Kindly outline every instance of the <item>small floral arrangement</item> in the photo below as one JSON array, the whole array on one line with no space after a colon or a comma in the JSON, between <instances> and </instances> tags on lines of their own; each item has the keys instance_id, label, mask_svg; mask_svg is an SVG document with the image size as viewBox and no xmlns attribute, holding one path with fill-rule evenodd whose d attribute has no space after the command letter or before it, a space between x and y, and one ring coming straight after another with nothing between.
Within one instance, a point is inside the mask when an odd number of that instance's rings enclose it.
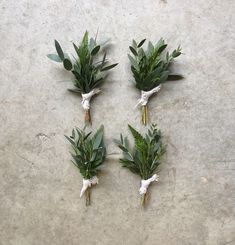
<instances>
[{"instance_id":1,"label":"small floral arrangement","mask_svg":"<svg viewBox=\"0 0 235 245\"><path fill-rule=\"evenodd\" d=\"M78 168L80 172L83 177L83 185L80 194L81 198L85 193L86 197L86 203L87 207L91 203L90 198L90 190L93 185L98 184L98 179L97 175L99 168L104 162L106 155L106 150L103 138L104 128L102 125L96 132L92 137L92 132L86 133L84 128L83 130L77 128L73 129L71 137L65 136L71 144L73 152L71 154L73 159L72 161L74 165Z\"/></svg>"},{"instance_id":2,"label":"small floral arrangement","mask_svg":"<svg viewBox=\"0 0 235 245\"><path fill-rule=\"evenodd\" d=\"M133 173L139 175L141 178L141 186L139 190L139 194L141 195L141 201L143 208L145 204L148 188L151 183L159 180L159 176L155 173L158 167L161 163L161 158L165 152L165 148L162 142L162 138L161 131L157 129L156 125L151 125L146 135L142 136L139 132L130 125L128 125L131 133L134 139L134 149L130 149L129 143L127 137L123 137L121 133L120 140L115 140L117 146L121 149L123 153L123 157L119 159L122 166L128 169Z\"/></svg>"},{"instance_id":3,"label":"small floral arrangement","mask_svg":"<svg viewBox=\"0 0 235 245\"><path fill-rule=\"evenodd\" d=\"M180 46L171 53L167 52L164 56L162 52L166 49L167 45L163 39L161 38L154 46L151 41L150 43L149 41L147 50L144 50L142 47L146 40L145 39L138 43L134 40L129 48L132 55L128 54L129 59L131 63L131 68L137 89L141 90L141 97L138 101L137 105L142 106L142 121L145 126L147 123L148 117L148 113L147 104L150 96L158 92L161 88L161 84L169 80L179 79L182 77L179 75L175 75L171 74L170 69L171 64L175 58L181 55L181 50Z\"/></svg>"},{"instance_id":4,"label":"small floral arrangement","mask_svg":"<svg viewBox=\"0 0 235 245\"><path fill-rule=\"evenodd\" d=\"M104 53L101 61L96 59L98 55L101 50L101 45L97 45L96 38L88 38L88 32L86 31L82 40L82 42L77 46L74 42L73 44L76 54L72 60L67 53L64 53L58 41L55 39L55 47L58 54L48 54L47 57L52 60L56 62L61 62L66 70L73 72L74 78L73 83L76 89L69 89L69 91L82 94L82 106L85 112L85 124L91 124L90 107L90 101L92 97L100 92L99 86L105 79L105 72L115 67L118 64L107 65L106 53Z\"/></svg>"}]
</instances>

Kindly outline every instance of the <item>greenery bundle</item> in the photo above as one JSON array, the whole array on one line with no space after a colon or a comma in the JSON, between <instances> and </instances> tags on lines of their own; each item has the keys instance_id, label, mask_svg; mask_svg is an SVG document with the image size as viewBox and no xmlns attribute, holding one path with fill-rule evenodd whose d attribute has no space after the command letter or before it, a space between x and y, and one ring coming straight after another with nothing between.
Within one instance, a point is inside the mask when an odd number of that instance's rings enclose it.
<instances>
[{"instance_id":1,"label":"greenery bundle","mask_svg":"<svg viewBox=\"0 0 235 245\"><path fill-rule=\"evenodd\" d=\"M74 55L72 60L67 53L64 53L58 41L55 39L55 47L58 54L48 54L47 57L52 60L58 62L62 62L65 69L72 72L75 78L73 82L75 89L68 89L72 92L81 93L83 98L82 104L85 111L85 123L91 123L90 110L90 100L92 96L100 92L97 88L105 79L105 72L115 67L117 63L115 64L107 65L106 53L104 53L102 58L99 62L96 58L101 50L101 45L96 44L96 38L88 38L88 32L86 31L81 42L78 47L74 42L73 46L76 52L76 58Z\"/></svg>"},{"instance_id":2,"label":"greenery bundle","mask_svg":"<svg viewBox=\"0 0 235 245\"><path fill-rule=\"evenodd\" d=\"M150 183L154 181L158 181L158 175L154 174L156 170L161 163L161 157L165 152L165 148L162 142L162 137L161 132L153 123L149 129L145 136L143 136L135 129L129 125L128 126L134 139L134 149L130 149L129 143L127 137L123 137L121 133L120 140L114 140L118 146L123 152L123 157L119 160L123 167L128 168L132 172L140 176L141 178L141 184L140 193L142 197L142 206L146 205L145 204L147 189Z\"/></svg>"},{"instance_id":3,"label":"greenery bundle","mask_svg":"<svg viewBox=\"0 0 235 245\"><path fill-rule=\"evenodd\" d=\"M131 68L137 89L141 90L141 98L138 104L142 105L142 121L144 125L146 125L148 116L147 115L147 106L148 98L154 93L158 92L162 84L168 80L177 80L183 77L179 75L175 75L170 73L170 65L176 57L181 56L181 50L180 46L171 53L167 52L163 55L163 51L166 49L167 45L162 38L154 45L150 41L148 44L147 50L144 50L142 47L146 40L144 39L138 43L134 40L129 48L132 55L128 54L129 59L131 63Z\"/></svg>"},{"instance_id":4,"label":"greenery bundle","mask_svg":"<svg viewBox=\"0 0 235 245\"><path fill-rule=\"evenodd\" d=\"M80 196L82 196L85 192L86 196L86 205L90 205L90 190L91 186L98 183L97 173L99 170L99 166L104 162L106 155L106 150L103 138L104 128L102 125L92 137L92 132L86 133L85 128L82 130L78 128L73 129L71 137L65 136L71 144L73 151L71 154L72 156L74 165L78 168L80 172L83 177L83 187Z\"/></svg>"}]
</instances>

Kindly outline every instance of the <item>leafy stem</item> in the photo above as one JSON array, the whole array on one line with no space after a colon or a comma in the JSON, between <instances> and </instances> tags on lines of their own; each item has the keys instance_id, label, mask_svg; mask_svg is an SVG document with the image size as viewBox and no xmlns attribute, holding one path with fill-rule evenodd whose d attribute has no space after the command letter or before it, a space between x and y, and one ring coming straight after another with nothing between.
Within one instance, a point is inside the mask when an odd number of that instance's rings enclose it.
<instances>
[{"instance_id":1,"label":"leafy stem","mask_svg":"<svg viewBox=\"0 0 235 245\"><path fill-rule=\"evenodd\" d=\"M163 39L161 38L154 46L150 41L146 50L145 51L142 47L146 40L147 39L143 39L138 45L134 39L132 44L129 48L131 52L131 56L129 53L128 57L131 63L131 70L136 84L136 88L145 91L149 91L155 87L167 81L169 77L172 77L172 74L170 74L170 65L176 57L181 56L181 50L180 46L171 53L167 52L164 57L163 52L166 49L167 45ZM173 76L177 78L182 78L182 76L178 75Z\"/></svg>"},{"instance_id":2,"label":"leafy stem","mask_svg":"<svg viewBox=\"0 0 235 245\"><path fill-rule=\"evenodd\" d=\"M119 159L122 166L128 168L132 172L138 175L145 180L149 178L153 175L157 168L161 163L161 157L165 152L165 148L162 142L162 138L161 131L153 123L149 129L145 136L143 136L135 129L130 125L128 125L130 131L134 139L134 148L130 149L127 137L123 137L121 133L120 140L115 140L115 142L120 149L121 149L123 153L123 157Z\"/></svg>"},{"instance_id":3,"label":"leafy stem","mask_svg":"<svg viewBox=\"0 0 235 245\"><path fill-rule=\"evenodd\" d=\"M76 58L74 55L74 61L71 60L68 54L64 52L57 40L55 40L55 46L57 54L48 54L47 57L52 60L56 62L62 62L65 69L72 72L75 78L73 83L76 88L75 90L70 89L69 91L76 92L85 93L89 93L93 89L100 85L104 81L105 75L104 77L104 72L109 70L115 67L117 63L107 66L106 53L103 56L102 60L94 62L95 58L98 56L101 49L101 45L96 44L96 39L91 38L89 39L87 30L86 31L80 44L79 45L73 44L76 54Z\"/></svg>"}]
</instances>

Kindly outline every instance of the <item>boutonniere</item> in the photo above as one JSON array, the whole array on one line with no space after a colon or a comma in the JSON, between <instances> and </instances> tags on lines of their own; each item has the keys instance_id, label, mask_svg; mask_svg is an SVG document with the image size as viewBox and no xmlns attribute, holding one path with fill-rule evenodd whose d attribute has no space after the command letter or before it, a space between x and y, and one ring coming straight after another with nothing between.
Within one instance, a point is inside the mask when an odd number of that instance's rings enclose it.
<instances>
[{"instance_id":1,"label":"boutonniere","mask_svg":"<svg viewBox=\"0 0 235 245\"><path fill-rule=\"evenodd\" d=\"M162 142L162 137L161 132L155 125L151 125L151 126L145 136L143 136L135 129L132 126L128 125L131 133L134 139L134 149L130 149L129 143L127 137L123 137L121 133L120 140L115 140L116 143L121 150L122 150L123 154L122 158L119 159L122 166L129 169L133 173L138 175L141 177L141 181L139 191L140 196L141 194L141 203L144 208L144 206L146 201L146 197L148 192L148 188L151 183L159 180L159 176L156 173L157 167L161 164L161 160L162 156L165 152L165 148Z\"/></svg>"},{"instance_id":2,"label":"boutonniere","mask_svg":"<svg viewBox=\"0 0 235 245\"><path fill-rule=\"evenodd\" d=\"M84 128L83 130L77 128L73 129L71 137L65 136L71 144L73 150L71 153L73 159L72 161L74 165L78 168L83 178L83 185L80 194L81 198L85 193L86 197L86 206L90 205L90 190L92 186L98 184L98 179L97 174L99 170L99 166L103 164L106 156L106 149L104 143L103 136L104 128L102 125L92 137L92 132L86 133Z\"/></svg>"},{"instance_id":3,"label":"boutonniere","mask_svg":"<svg viewBox=\"0 0 235 245\"><path fill-rule=\"evenodd\" d=\"M58 62L62 62L65 69L72 72L74 76L73 83L76 89L69 89L69 91L82 94L82 106L85 112L85 124L91 124L90 107L90 101L92 97L100 92L99 86L105 79L105 72L115 67L118 64L107 65L106 53L103 54L103 58L101 60L97 60L97 56L101 50L101 45L97 45L96 38L88 38L88 32L86 31L83 38L81 42L78 46L74 43L73 44L76 54L72 60L67 53L64 53L58 41L55 39L55 47L58 54L48 54L47 56L52 60Z\"/></svg>"},{"instance_id":4,"label":"boutonniere","mask_svg":"<svg viewBox=\"0 0 235 245\"><path fill-rule=\"evenodd\" d=\"M151 95L158 92L161 88L161 84L169 80L179 79L182 77L179 75L174 75L170 73L170 65L177 56L181 55L181 50L180 46L171 53L167 52L164 56L162 52L166 49L167 45L162 38L154 45L150 42L149 42L147 50L144 50L142 47L146 39L137 44L135 40L133 40L132 46L129 47L132 55L128 54L129 59L131 63L131 68L137 89L139 89L141 93L141 97L138 101L137 106L142 106L142 121L145 126L148 120L148 111L147 104L149 99Z\"/></svg>"}]
</instances>

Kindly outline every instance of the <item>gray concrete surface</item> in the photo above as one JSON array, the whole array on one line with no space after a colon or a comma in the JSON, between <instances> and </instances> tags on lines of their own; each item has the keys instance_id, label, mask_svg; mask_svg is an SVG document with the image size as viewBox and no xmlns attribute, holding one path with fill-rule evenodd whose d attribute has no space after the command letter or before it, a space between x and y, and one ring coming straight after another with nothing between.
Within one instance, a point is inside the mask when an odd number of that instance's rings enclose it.
<instances>
[{"instance_id":1,"label":"gray concrete surface","mask_svg":"<svg viewBox=\"0 0 235 245\"><path fill-rule=\"evenodd\" d=\"M234 53L235 43L234 18L235 4L233 0L186 1L182 0L112 1L52 1L0 0L0 55L0 116L1 120L0 133L0 245L111 245L216 245L235 244L235 112ZM150 108L152 122L156 122L163 131L167 145L167 153L163 161L160 174L160 183L151 186L151 198L145 211L140 211L138 191L139 178L121 168L118 162L119 152L112 140L122 132L127 133L127 122L144 131L140 124L140 111L134 108L139 93L132 86L127 57L128 47L133 37L137 39L147 38L154 40L164 37L172 48L181 43L185 55L178 59L175 70L185 76L184 80L166 84L158 96L151 99ZM112 73L111 80L102 86L103 93L94 99L92 105L93 128L97 128L102 122L105 127L106 144L110 153L100 176L100 184L92 190L92 207L86 208L79 196L81 178L78 171L70 162L68 147L63 135L70 133L73 126L83 126L83 114L80 104L80 98L67 92L71 82L62 82L71 79L70 74L63 70L61 66L50 62L45 55L54 50L53 39L58 39L67 50L72 51L71 40L76 41L80 40L86 28L94 36L98 27L100 40L111 38L112 46L110 52L111 60L121 63Z\"/></svg>"}]
</instances>

